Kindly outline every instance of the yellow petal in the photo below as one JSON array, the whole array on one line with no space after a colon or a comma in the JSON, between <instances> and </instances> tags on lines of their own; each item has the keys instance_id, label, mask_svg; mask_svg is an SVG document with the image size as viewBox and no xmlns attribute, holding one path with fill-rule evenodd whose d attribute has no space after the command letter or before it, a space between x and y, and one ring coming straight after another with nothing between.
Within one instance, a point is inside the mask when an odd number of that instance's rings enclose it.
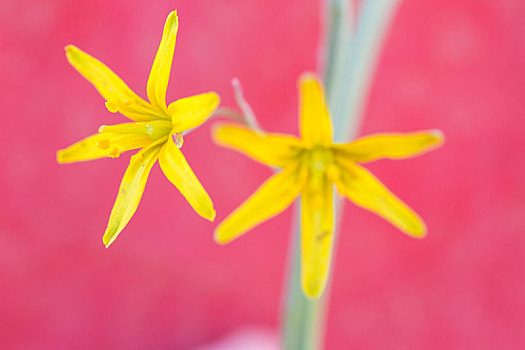
<instances>
[{"instance_id":1,"label":"yellow petal","mask_svg":"<svg viewBox=\"0 0 525 350\"><path fill-rule=\"evenodd\" d=\"M110 69L100 61L72 45L68 45L65 49L67 58L70 64L82 75L95 86L98 91L107 101L106 105L109 111L114 113L118 111L130 119L137 121L144 121L161 118L165 118L168 116L163 116L148 103L139 97Z\"/></svg>"},{"instance_id":2,"label":"yellow petal","mask_svg":"<svg viewBox=\"0 0 525 350\"><path fill-rule=\"evenodd\" d=\"M257 191L223 221L217 228L215 232L215 240L221 244L225 244L241 235L262 222L284 211L295 199L303 188L307 178L306 173L296 165L293 165L276 174L271 177L257 189Z\"/></svg>"},{"instance_id":3,"label":"yellow petal","mask_svg":"<svg viewBox=\"0 0 525 350\"><path fill-rule=\"evenodd\" d=\"M378 134L367 136L346 144L334 145L333 148L337 154L356 162L366 162L375 160L381 158L390 158L395 159L412 157L432 150L442 145L444 141L444 137L442 132L438 130L429 130L410 133L400 133Z\"/></svg>"},{"instance_id":4,"label":"yellow petal","mask_svg":"<svg viewBox=\"0 0 525 350\"><path fill-rule=\"evenodd\" d=\"M99 128L99 133L135 134L139 134L146 135L155 140L170 134L172 127L172 123L167 120L154 120L156 121L143 122L129 123L125 123L113 125L104 125Z\"/></svg>"},{"instance_id":5,"label":"yellow petal","mask_svg":"<svg viewBox=\"0 0 525 350\"><path fill-rule=\"evenodd\" d=\"M311 178L301 196L301 279L303 291L308 298L316 298L320 297L325 287L329 273L333 240L333 184L324 176L317 179Z\"/></svg>"},{"instance_id":6,"label":"yellow petal","mask_svg":"<svg viewBox=\"0 0 525 350\"><path fill-rule=\"evenodd\" d=\"M139 204L151 169L158 157L162 145L156 142L155 144L142 150L135 155L131 157L130 163L123 177L115 203L111 212L107 228L103 237L103 242L107 248L114 241L130 220L135 212Z\"/></svg>"},{"instance_id":7,"label":"yellow petal","mask_svg":"<svg viewBox=\"0 0 525 350\"><path fill-rule=\"evenodd\" d=\"M375 177L365 169L354 163L344 160L338 160L341 167L340 171L336 172L329 172L328 175L335 184L339 192L343 195L347 197L356 204L375 213L391 223L405 233L415 238L423 238L426 234L426 226L420 217L392 193Z\"/></svg>"},{"instance_id":8,"label":"yellow petal","mask_svg":"<svg viewBox=\"0 0 525 350\"><path fill-rule=\"evenodd\" d=\"M299 80L300 110L300 123L301 137L307 144L312 145L319 144L327 146L332 142L332 124L329 112L327 107L322 84L316 76L310 73L304 73Z\"/></svg>"},{"instance_id":9,"label":"yellow petal","mask_svg":"<svg viewBox=\"0 0 525 350\"><path fill-rule=\"evenodd\" d=\"M166 93L169 80L178 28L178 17L176 11L172 11L168 16L165 23L163 34L150 74L147 85L147 94L152 105L167 113L166 98Z\"/></svg>"},{"instance_id":10,"label":"yellow petal","mask_svg":"<svg viewBox=\"0 0 525 350\"><path fill-rule=\"evenodd\" d=\"M197 213L204 218L213 221L215 217L216 213L213 207L213 203L205 190L193 172L182 153L177 147L171 137L160 150L159 163L165 175L177 188Z\"/></svg>"},{"instance_id":11,"label":"yellow petal","mask_svg":"<svg viewBox=\"0 0 525 350\"><path fill-rule=\"evenodd\" d=\"M227 147L238 151L260 162L271 166L284 167L296 160L303 147L301 140L291 136L278 134L267 134L257 133L248 128L235 125L223 125L216 126L213 133L215 141L220 144Z\"/></svg>"},{"instance_id":12,"label":"yellow petal","mask_svg":"<svg viewBox=\"0 0 525 350\"><path fill-rule=\"evenodd\" d=\"M199 126L205 122L211 115L219 105L220 99L218 95L214 92L209 92L180 99L170 104L168 110L168 114L172 117L173 127L173 133L179 133Z\"/></svg>"},{"instance_id":13,"label":"yellow petal","mask_svg":"<svg viewBox=\"0 0 525 350\"><path fill-rule=\"evenodd\" d=\"M57 161L62 164L96 159L106 157L118 157L120 153L130 150L144 147L152 143L153 139L147 135L139 134L100 133L88 137L68 147L57 152Z\"/></svg>"}]
</instances>

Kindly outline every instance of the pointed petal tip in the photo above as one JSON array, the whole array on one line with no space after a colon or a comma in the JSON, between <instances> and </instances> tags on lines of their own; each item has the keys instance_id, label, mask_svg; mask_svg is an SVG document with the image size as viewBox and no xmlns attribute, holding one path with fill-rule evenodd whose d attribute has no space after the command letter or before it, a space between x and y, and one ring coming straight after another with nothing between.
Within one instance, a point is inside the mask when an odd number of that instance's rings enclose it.
<instances>
[{"instance_id":1,"label":"pointed petal tip","mask_svg":"<svg viewBox=\"0 0 525 350\"><path fill-rule=\"evenodd\" d=\"M103 236L102 240L104 245L106 249L113 243L114 239L115 238L111 239L107 233L107 231Z\"/></svg>"},{"instance_id":2,"label":"pointed petal tip","mask_svg":"<svg viewBox=\"0 0 525 350\"><path fill-rule=\"evenodd\" d=\"M85 54L85 53L77 47L75 45L69 44L64 48L65 50L66 58L69 64L73 66L77 71L79 70L78 66L83 64L82 63L82 54L86 55ZM80 74L84 75L83 73Z\"/></svg>"},{"instance_id":3,"label":"pointed petal tip","mask_svg":"<svg viewBox=\"0 0 525 350\"><path fill-rule=\"evenodd\" d=\"M217 92L213 91L210 91L209 93L212 97L213 95L213 102L216 106L217 108L220 103L220 96Z\"/></svg>"},{"instance_id":4,"label":"pointed petal tip","mask_svg":"<svg viewBox=\"0 0 525 350\"><path fill-rule=\"evenodd\" d=\"M306 88L312 84L315 86L322 86L320 79L315 73L311 72L306 72L301 74L298 80L298 88L302 91Z\"/></svg>"},{"instance_id":5,"label":"pointed petal tip","mask_svg":"<svg viewBox=\"0 0 525 350\"><path fill-rule=\"evenodd\" d=\"M299 83L302 84L309 81L313 81L318 82L319 80L318 76L315 73L307 71L307 72L302 73L299 78Z\"/></svg>"},{"instance_id":6,"label":"pointed petal tip","mask_svg":"<svg viewBox=\"0 0 525 350\"><path fill-rule=\"evenodd\" d=\"M225 127L231 126L236 124L220 121L219 121L212 124L211 130L213 133L218 132Z\"/></svg>"},{"instance_id":7,"label":"pointed petal tip","mask_svg":"<svg viewBox=\"0 0 525 350\"><path fill-rule=\"evenodd\" d=\"M69 152L67 147L66 149L62 149L57 151L56 154L56 159L58 164L67 164L82 161L77 158L71 155L71 152Z\"/></svg>"},{"instance_id":8,"label":"pointed petal tip","mask_svg":"<svg viewBox=\"0 0 525 350\"><path fill-rule=\"evenodd\" d=\"M421 240L425 238L426 238L427 234L425 231L424 233L416 235L411 236L416 239Z\"/></svg>"},{"instance_id":9,"label":"pointed petal tip","mask_svg":"<svg viewBox=\"0 0 525 350\"><path fill-rule=\"evenodd\" d=\"M211 127L211 132L212 140L213 140L215 144L221 145L225 145L227 140L227 134L226 136L225 131L228 127L235 126L237 125L229 123L221 122L215 122Z\"/></svg>"},{"instance_id":10,"label":"pointed petal tip","mask_svg":"<svg viewBox=\"0 0 525 350\"><path fill-rule=\"evenodd\" d=\"M65 49L66 58L71 65L73 57L72 56L76 50L78 50L75 46L70 44L70 45L65 46L64 51Z\"/></svg>"},{"instance_id":11,"label":"pointed petal tip","mask_svg":"<svg viewBox=\"0 0 525 350\"><path fill-rule=\"evenodd\" d=\"M56 159L59 164L63 164L65 163L63 155L63 150L58 150L56 153Z\"/></svg>"},{"instance_id":12,"label":"pointed petal tip","mask_svg":"<svg viewBox=\"0 0 525 350\"><path fill-rule=\"evenodd\" d=\"M427 232L426 228L422 231L418 232L413 235L414 238L419 239L423 239L427 236Z\"/></svg>"},{"instance_id":13,"label":"pointed petal tip","mask_svg":"<svg viewBox=\"0 0 525 350\"><path fill-rule=\"evenodd\" d=\"M437 139L437 143L441 144L444 143L445 139L445 136L443 132L439 129L433 129L429 131L429 134L436 138Z\"/></svg>"},{"instance_id":14,"label":"pointed petal tip","mask_svg":"<svg viewBox=\"0 0 525 350\"><path fill-rule=\"evenodd\" d=\"M422 239L426 237L427 233L427 228L425 224L422 221L404 231L404 233L415 239Z\"/></svg>"},{"instance_id":15,"label":"pointed petal tip","mask_svg":"<svg viewBox=\"0 0 525 350\"><path fill-rule=\"evenodd\" d=\"M72 44L70 44L64 47L64 48L68 61L71 62L73 58L74 57L72 56L81 51L79 48Z\"/></svg>"},{"instance_id":16,"label":"pointed petal tip","mask_svg":"<svg viewBox=\"0 0 525 350\"><path fill-rule=\"evenodd\" d=\"M172 10L167 17L166 22L166 24L167 26L169 22L171 26L172 25L177 26L178 24L178 19L177 10Z\"/></svg>"},{"instance_id":17,"label":"pointed petal tip","mask_svg":"<svg viewBox=\"0 0 525 350\"><path fill-rule=\"evenodd\" d=\"M324 290L324 285L322 286L317 284L309 283L303 283L302 289L305 296L310 300L314 300L320 298Z\"/></svg>"},{"instance_id":18,"label":"pointed petal tip","mask_svg":"<svg viewBox=\"0 0 525 350\"><path fill-rule=\"evenodd\" d=\"M217 244L222 245L226 245L230 240L225 239L224 236L221 231L220 228L217 228L214 232L214 240Z\"/></svg>"},{"instance_id":19,"label":"pointed petal tip","mask_svg":"<svg viewBox=\"0 0 525 350\"><path fill-rule=\"evenodd\" d=\"M203 215L203 219L204 218L211 222L215 222L214 221L216 217L216 212L214 208L212 208L211 211L208 212Z\"/></svg>"},{"instance_id":20,"label":"pointed petal tip","mask_svg":"<svg viewBox=\"0 0 525 350\"><path fill-rule=\"evenodd\" d=\"M110 245L112 245L117 238L120 232L119 230L115 235L115 232L113 232L113 233L108 230L106 230L102 238L103 243L106 249L110 247Z\"/></svg>"},{"instance_id":21,"label":"pointed petal tip","mask_svg":"<svg viewBox=\"0 0 525 350\"><path fill-rule=\"evenodd\" d=\"M223 126L225 124L221 122L216 122L215 124L214 122L210 128L210 131L213 138L215 138L215 136Z\"/></svg>"}]
</instances>

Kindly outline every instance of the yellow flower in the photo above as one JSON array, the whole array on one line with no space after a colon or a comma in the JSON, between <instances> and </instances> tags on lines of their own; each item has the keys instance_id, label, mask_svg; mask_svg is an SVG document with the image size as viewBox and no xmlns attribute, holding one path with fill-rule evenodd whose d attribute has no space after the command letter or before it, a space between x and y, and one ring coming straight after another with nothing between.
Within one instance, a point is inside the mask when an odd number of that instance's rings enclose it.
<instances>
[{"instance_id":1,"label":"yellow flower","mask_svg":"<svg viewBox=\"0 0 525 350\"><path fill-rule=\"evenodd\" d=\"M142 196L150 170L158 159L161 168L166 176L179 190L198 214L212 222L216 216L211 199L193 172L179 148L182 146L182 133L200 125L212 114L219 104L219 97L214 91L180 99L167 106L165 99L171 68L178 27L178 14L174 11L167 17L160 45L155 58L147 84L148 102L136 95L117 75L101 62L72 45L66 46L66 53L69 63L94 86L106 100L106 108L113 113L119 112L134 122L113 125L101 126L99 132L57 152L58 163L69 163L107 157L118 157L122 152L142 148L139 152L132 156L121 183L116 201L112 210L103 240L107 248L125 227L135 212Z\"/></svg>"},{"instance_id":2,"label":"yellow flower","mask_svg":"<svg viewBox=\"0 0 525 350\"><path fill-rule=\"evenodd\" d=\"M272 176L249 198L219 225L215 232L215 240L222 244L233 240L260 223L284 211L300 194L301 198L301 281L303 290L309 298L320 297L326 283L330 264L333 235L333 202L332 193L334 184L339 192L358 205L379 215L412 237L421 238L426 234L426 228L419 216L393 194L374 176L358 164L382 158L405 158L420 154L441 145L443 141L442 133L435 130L401 134L379 134L361 138L347 144L333 144L332 139L332 126L321 83L313 74L305 74L299 79L300 101L300 128L301 138L287 135L258 133L240 126L222 125L215 129L214 136L218 143L239 151L262 163L283 169L278 173Z\"/></svg>"}]
</instances>

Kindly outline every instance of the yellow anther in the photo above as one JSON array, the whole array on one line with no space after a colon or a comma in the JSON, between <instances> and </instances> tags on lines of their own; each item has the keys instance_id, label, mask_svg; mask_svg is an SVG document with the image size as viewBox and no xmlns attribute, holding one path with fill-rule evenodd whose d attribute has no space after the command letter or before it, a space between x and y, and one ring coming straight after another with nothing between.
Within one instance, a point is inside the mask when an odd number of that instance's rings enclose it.
<instances>
[{"instance_id":1,"label":"yellow anther","mask_svg":"<svg viewBox=\"0 0 525 350\"><path fill-rule=\"evenodd\" d=\"M114 113L118 112L118 106L116 104L112 103L109 101L108 101L104 103L109 112Z\"/></svg>"},{"instance_id":2,"label":"yellow anther","mask_svg":"<svg viewBox=\"0 0 525 350\"><path fill-rule=\"evenodd\" d=\"M108 150L107 155L108 157L113 158L118 158L120 155L119 149L116 147L112 147Z\"/></svg>"}]
</instances>

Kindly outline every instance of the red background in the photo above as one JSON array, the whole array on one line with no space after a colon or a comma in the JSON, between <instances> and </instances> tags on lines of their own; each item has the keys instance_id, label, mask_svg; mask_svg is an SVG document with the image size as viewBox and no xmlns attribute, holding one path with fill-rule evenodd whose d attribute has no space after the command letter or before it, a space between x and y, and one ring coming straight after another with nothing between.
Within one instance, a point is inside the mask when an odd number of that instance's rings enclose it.
<instances>
[{"instance_id":1,"label":"red background","mask_svg":"<svg viewBox=\"0 0 525 350\"><path fill-rule=\"evenodd\" d=\"M129 156L70 165L57 165L54 152L96 131L99 125L121 122L125 118L108 113L98 92L68 65L62 47L72 42L112 67L140 96L145 96L146 82L168 11L178 9L181 21L167 101L213 89L221 94L224 106L234 106L229 82L233 76L239 77L264 129L297 134L296 79L301 72L316 69L320 2L311 0L148 1L3 1L0 5L0 147L0 349L86 349L125 348L186 349L214 341L239 328L256 326L276 330L293 210L286 211L224 248L212 242L213 224L199 218L156 166L153 170L137 214L112 247L106 251L101 238ZM403 0L386 40L362 124L361 134L441 128L448 137L444 148L413 160L376 162L368 166L384 183L420 213L429 227L429 236L423 241L409 239L380 218L348 203L338 246L326 341L326 349L525 349L525 206L524 127L525 103L525 4L515 0ZM270 170L236 153L214 146L209 136L210 122L187 137L183 149L192 167L213 198L220 221L271 174Z\"/></svg>"}]
</instances>

